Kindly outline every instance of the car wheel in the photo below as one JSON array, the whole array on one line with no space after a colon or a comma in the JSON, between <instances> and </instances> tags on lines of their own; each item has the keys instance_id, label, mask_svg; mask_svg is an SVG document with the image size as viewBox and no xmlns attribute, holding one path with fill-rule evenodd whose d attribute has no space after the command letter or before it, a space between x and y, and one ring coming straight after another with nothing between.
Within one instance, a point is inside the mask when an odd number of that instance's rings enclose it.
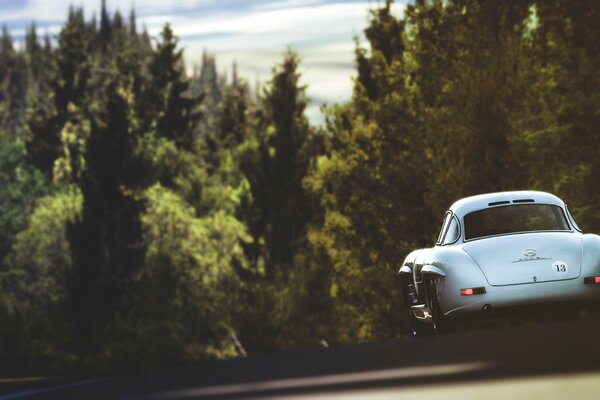
<instances>
[{"instance_id":1,"label":"car wheel","mask_svg":"<svg viewBox=\"0 0 600 400\"><path fill-rule=\"evenodd\" d=\"M452 321L445 317L439 305L437 293L436 283L433 279L429 279L427 287L427 296L429 307L431 311L432 321L432 328L435 333L444 333L453 332L455 329L455 325Z\"/></svg>"},{"instance_id":2,"label":"car wheel","mask_svg":"<svg viewBox=\"0 0 600 400\"><path fill-rule=\"evenodd\" d=\"M408 319L410 332L413 337L418 337L426 335L431 333L431 325L421 323L414 315L410 306L414 303L412 299L415 295L414 290L414 283L412 275L407 274L402 277L402 291L405 311Z\"/></svg>"}]
</instances>

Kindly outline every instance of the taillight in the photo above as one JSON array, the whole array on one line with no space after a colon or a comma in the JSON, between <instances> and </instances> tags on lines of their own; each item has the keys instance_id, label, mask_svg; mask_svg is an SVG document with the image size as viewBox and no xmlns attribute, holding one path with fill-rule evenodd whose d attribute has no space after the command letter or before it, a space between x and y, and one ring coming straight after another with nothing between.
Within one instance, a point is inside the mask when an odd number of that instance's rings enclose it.
<instances>
[{"instance_id":1,"label":"taillight","mask_svg":"<svg viewBox=\"0 0 600 400\"><path fill-rule=\"evenodd\" d=\"M594 277L585 277L584 279L584 283L587 284L600 284L600 276L596 276Z\"/></svg>"},{"instance_id":2,"label":"taillight","mask_svg":"<svg viewBox=\"0 0 600 400\"><path fill-rule=\"evenodd\" d=\"M461 289L460 292L461 296L466 296L477 295L486 293L485 287L479 287L477 288L469 288Z\"/></svg>"}]
</instances>

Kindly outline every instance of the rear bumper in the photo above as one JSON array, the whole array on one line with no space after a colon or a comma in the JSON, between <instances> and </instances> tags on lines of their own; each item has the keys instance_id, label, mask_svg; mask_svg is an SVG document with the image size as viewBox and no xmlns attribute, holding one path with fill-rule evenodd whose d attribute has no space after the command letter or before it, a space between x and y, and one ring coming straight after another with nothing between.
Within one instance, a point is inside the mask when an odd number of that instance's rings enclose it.
<instances>
[{"instance_id":1,"label":"rear bumper","mask_svg":"<svg viewBox=\"0 0 600 400\"><path fill-rule=\"evenodd\" d=\"M498 286L484 285L487 293L470 296L460 296L459 289L454 288L449 291L445 290L440 303L442 309L448 318L456 318L467 317L473 314L484 312L484 307L489 306L495 310L501 310L507 308L523 307L558 303L569 303L576 306L600 303L600 284L584 284L584 278L580 277L575 279L560 281L532 283L504 286Z\"/></svg>"}]
</instances>

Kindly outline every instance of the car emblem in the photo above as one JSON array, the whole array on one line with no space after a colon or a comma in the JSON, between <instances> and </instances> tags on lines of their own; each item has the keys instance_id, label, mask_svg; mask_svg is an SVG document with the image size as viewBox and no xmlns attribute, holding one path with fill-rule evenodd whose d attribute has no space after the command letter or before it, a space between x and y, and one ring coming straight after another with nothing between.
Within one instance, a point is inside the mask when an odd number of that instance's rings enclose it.
<instances>
[{"instance_id":1,"label":"car emblem","mask_svg":"<svg viewBox=\"0 0 600 400\"><path fill-rule=\"evenodd\" d=\"M522 254L524 255L528 258L532 258L536 256L537 253L535 249L528 249Z\"/></svg>"},{"instance_id":2,"label":"car emblem","mask_svg":"<svg viewBox=\"0 0 600 400\"><path fill-rule=\"evenodd\" d=\"M533 282L537 282L537 278L535 275L533 278Z\"/></svg>"},{"instance_id":3,"label":"car emblem","mask_svg":"<svg viewBox=\"0 0 600 400\"><path fill-rule=\"evenodd\" d=\"M524 257L511 261L511 263L515 263L532 261L545 260L550 260L553 258L548 258L542 257L537 255L537 250L533 249L527 249L522 253Z\"/></svg>"}]
</instances>

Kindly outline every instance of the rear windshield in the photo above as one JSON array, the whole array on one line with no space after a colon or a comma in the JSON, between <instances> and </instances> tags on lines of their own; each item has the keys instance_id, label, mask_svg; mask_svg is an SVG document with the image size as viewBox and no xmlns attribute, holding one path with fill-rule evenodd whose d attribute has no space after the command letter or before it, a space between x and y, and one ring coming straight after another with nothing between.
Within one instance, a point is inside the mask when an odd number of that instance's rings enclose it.
<instances>
[{"instance_id":1,"label":"rear windshield","mask_svg":"<svg viewBox=\"0 0 600 400\"><path fill-rule=\"evenodd\" d=\"M489 236L534 231L568 231L570 229L563 211L560 207L552 205L538 204L522 204L489 208L473 212L465 215L464 220L465 240Z\"/></svg>"}]
</instances>

